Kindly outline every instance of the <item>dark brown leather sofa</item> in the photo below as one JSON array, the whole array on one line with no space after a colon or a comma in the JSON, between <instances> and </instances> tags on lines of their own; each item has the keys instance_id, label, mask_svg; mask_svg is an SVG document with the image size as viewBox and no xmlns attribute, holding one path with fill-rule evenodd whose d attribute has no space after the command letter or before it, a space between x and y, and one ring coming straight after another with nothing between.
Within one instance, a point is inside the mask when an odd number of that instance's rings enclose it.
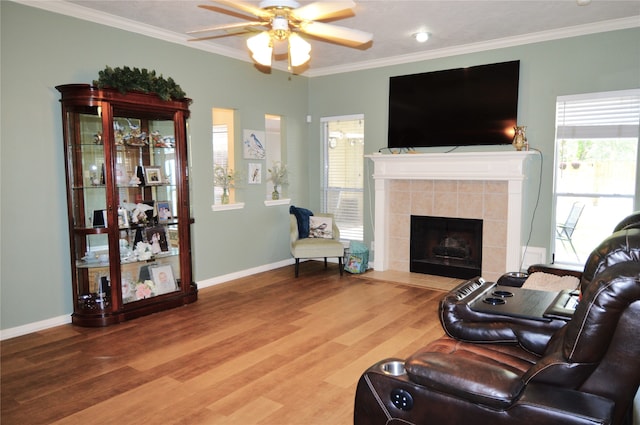
<instances>
[{"instance_id":1,"label":"dark brown leather sofa","mask_svg":"<svg viewBox=\"0 0 640 425\"><path fill-rule=\"evenodd\" d=\"M396 424L611 424L630 424L630 410L640 382L640 250L640 229L631 226L615 232L593 251L581 276L581 298L571 319L544 321L501 317L497 315L475 316L461 307L465 297L453 291L448 296L453 303L441 302L441 319L448 334L419 350L407 359L385 359L369 368L359 379L355 398L354 421L355 425Z\"/></svg>"}]
</instances>

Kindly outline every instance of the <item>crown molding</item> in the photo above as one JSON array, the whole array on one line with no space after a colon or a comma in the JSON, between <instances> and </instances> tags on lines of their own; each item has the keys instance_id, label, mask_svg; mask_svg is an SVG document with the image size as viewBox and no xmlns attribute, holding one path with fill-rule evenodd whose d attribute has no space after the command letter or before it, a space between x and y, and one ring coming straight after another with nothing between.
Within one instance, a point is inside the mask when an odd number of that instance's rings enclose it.
<instances>
[{"instance_id":1,"label":"crown molding","mask_svg":"<svg viewBox=\"0 0 640 425\"><path fill-rule=\"evenodd\" d=\"M419 53L414 53L355 63L314 69L305 72L305 76L311 77L324 76L341 73L371 69L435 59L498 49L580 36L592 34L640 27L640 20L637 16L614 20L602 21L597 23L568 27L558 30L552 30L486 41L464 45L426 51Z\"/></svg>"},{"instance_id":2,"label":"crown molding","mask_svg":"<svg viewBox=\"0 0 640 425\"><path fill-rule=\"evenodd\" d=\"M309 69L298 75L305 77L315 77L384 67L491 50L598 33L640 27L640 20L638 16L606 21L534 33L439 49L341 65L324 67L315 69ZM253 63L247 52L222 46L205 43L189 43L184 34L173 32L125 18L109 14L62 0L11 0L17 3L53 12L147 36L191 48L228 57L246 62ZM271 68L287 71L286 65L274 64Z\"/></svg>"},{"instance_id":3,"label":"crown molding","mask_svg":"<svg viewBox=\"0 0 640 425\"><path fill-rule=\"evenodd\" d=\"M158 39L183 46L216 54L254 64L248 52L222 46L205 43L190 43L185 34L173 32L126 18L113 15L62 0L10 0L16 3L56 13L99 24ZM287 71L287 66L275 63L272 68Z\"/></svg>"}]
</instances>

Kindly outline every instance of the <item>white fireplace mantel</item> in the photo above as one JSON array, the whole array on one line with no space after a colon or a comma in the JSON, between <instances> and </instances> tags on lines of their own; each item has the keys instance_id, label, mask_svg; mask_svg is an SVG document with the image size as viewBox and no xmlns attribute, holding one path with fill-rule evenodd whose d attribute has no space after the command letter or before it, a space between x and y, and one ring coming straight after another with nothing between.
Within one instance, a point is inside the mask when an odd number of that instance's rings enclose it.
<instances>
[{"instance_id":1,"label":"white fireplace mantel","mask_svg":"<svg viewBox=\"0 0 640 425\"><path fill-rule=\"evenodd\" d=\"M520 269L521 239L523 216L523 189L527 161L536 152L526 151L499 151L497 152L474 152L399 154L374 154L365 156L373 161L375 186L374 258L373 265L375 270L383 271L389 269L389 181L394 180L465 180L488 181L508 181L507 239L506 250L506 271L514 271Z\"/></svg>"}]
</instances>

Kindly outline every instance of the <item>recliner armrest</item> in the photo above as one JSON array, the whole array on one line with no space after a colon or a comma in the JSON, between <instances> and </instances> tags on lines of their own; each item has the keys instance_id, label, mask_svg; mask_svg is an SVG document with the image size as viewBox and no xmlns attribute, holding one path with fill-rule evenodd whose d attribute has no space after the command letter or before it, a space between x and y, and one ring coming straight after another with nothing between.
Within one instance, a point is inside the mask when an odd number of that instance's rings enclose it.
<instances>
[{"instance_id":1,"label":"recliner armrest","mask_svg":"<svg viewBox=\"0 0 640 425\"><path fill-rule=\"evenodd\" d=\"M492 364L469 358L458 357L454 358L446 353L428 352L430 353L413 355L405 363L405 369L411 381L437 391L497 409L504 409L516 402L525 385L519 375L506 369L503 364Z\"/></svg>"},{"instance_id":2,"label":"recliner armrest","mask_svg":"<svg viewBox=\"0 0 640 425\"><path fill-rule=\"evenodd\" d=\"M567 266L560 266L553 264L535 264L530 266L527 271L529 275L535 272L541 272L558 275L559 276L573 276L581 280L583 274L582 269L575 268L571 268Z\"/></svg>"}]
</instances>

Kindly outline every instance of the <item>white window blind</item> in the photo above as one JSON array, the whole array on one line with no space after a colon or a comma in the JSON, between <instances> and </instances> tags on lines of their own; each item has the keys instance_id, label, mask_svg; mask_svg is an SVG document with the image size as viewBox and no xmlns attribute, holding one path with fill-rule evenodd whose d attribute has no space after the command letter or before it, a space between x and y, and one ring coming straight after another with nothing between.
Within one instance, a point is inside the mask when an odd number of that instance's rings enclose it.
<instances>
[{"instance_id":1,"label":"white window blind","mask_svg":"<svg viewBox=\"0 0 640 425\"><path fill-rule=\"evenodd\" d=\"M557 124L557 138L575 139L584 138L635 138L639 137L640 113L640 90L627 90L620 92L608 92L584 95L562 96L558 98L556 120Z\"/></svg>"},{"instance_id":2,"label":"white window blind","mask_svg":"<svg viewBox=\"0 0 640 425\"><path fill-rule=\"evenodd\" d=\"M360 115L343 117L323 118L324 160L323 191L323 210L334 215L341 234L341 239L363 241L363 176L364 154L364 117Z\"/></svg>"}]
</instances>

